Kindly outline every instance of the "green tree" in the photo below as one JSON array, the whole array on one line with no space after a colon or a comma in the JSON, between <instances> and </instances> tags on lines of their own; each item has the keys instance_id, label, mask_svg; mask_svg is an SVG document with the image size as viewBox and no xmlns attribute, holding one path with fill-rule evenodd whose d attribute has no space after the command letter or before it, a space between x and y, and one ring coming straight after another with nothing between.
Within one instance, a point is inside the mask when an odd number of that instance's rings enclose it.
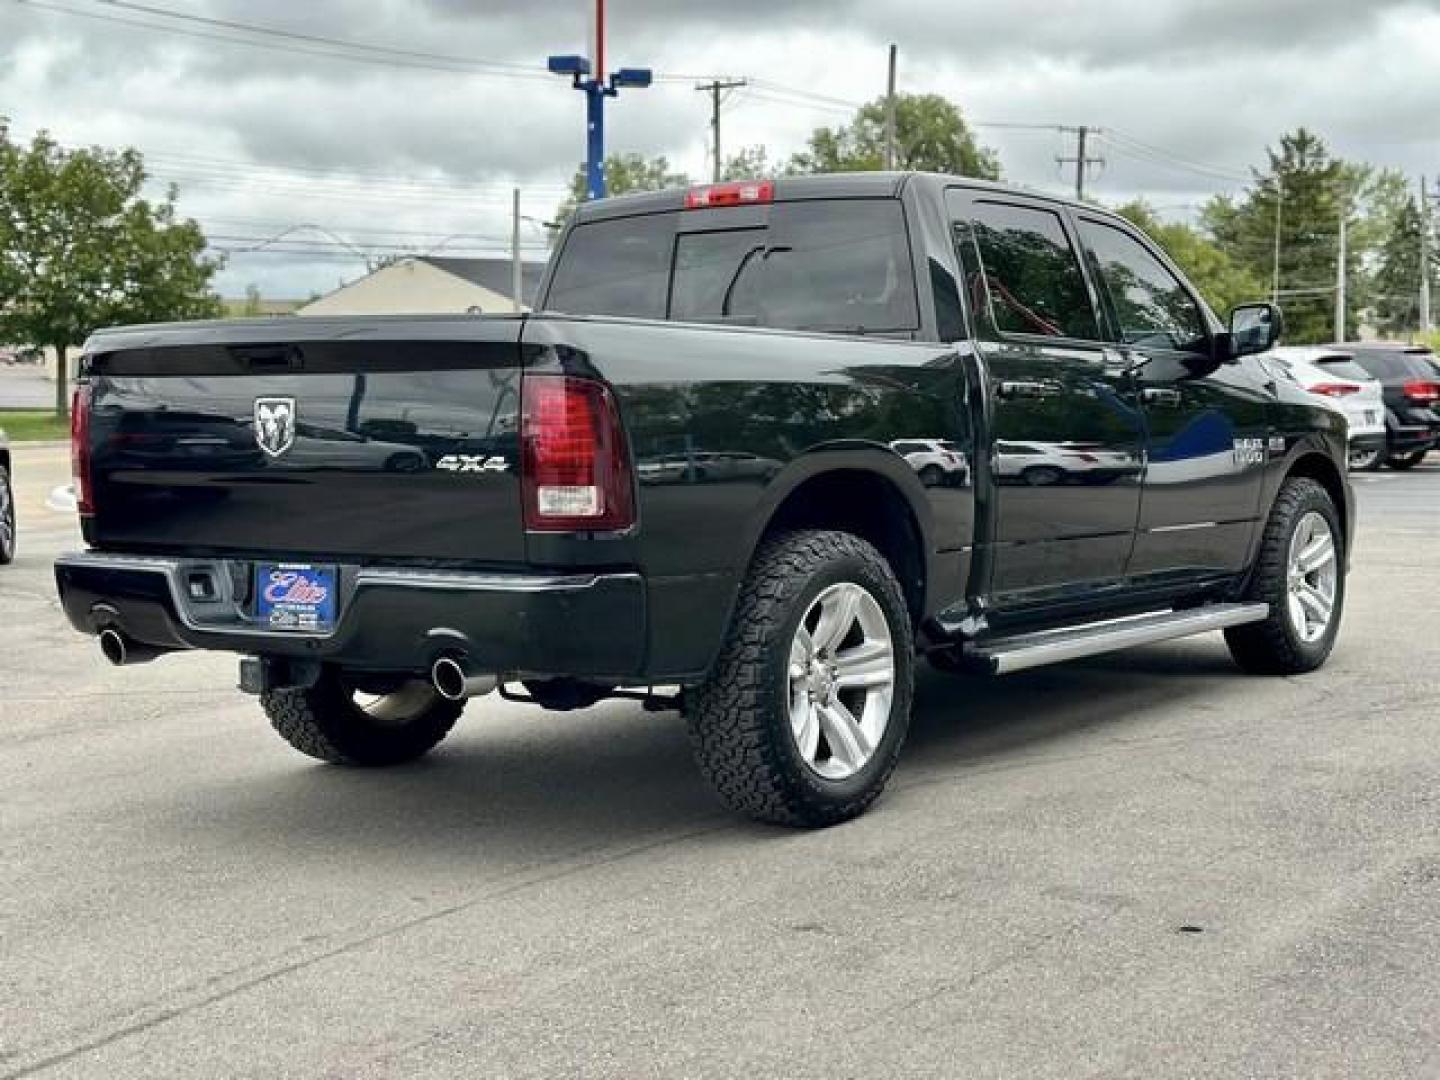
<instances>
[{"instance_id":1,"label":"green tree","mask_svg":"<svg viewBox=\"0 0 1440 1080\"><path fill-rule=\"evenodd\" d=\"M648 158L638 153L607 155L603 164L608 197L633 193L688 186L691 182L687 174L673 171L667 158L663 156ZM587 199L587 177L583 164L577 169L570 186L570 194L558 208L551 226L552 240L569 221L579 204Z\"/></svg>"},{"instance_id":2,"label":"green tree","mask_svg":"<svg viewBox=\"0 0 1440 1080\"><path fill-rule=\"evenodd\" d=\"M742 148L736 153L725 159L721 171L722 181L738 181L767 179L773 177L777 171L776 166L769 161L767 150L762 144Z\"/></svg>"},{"instance_id":3,"label":"green tree","mask_svg":"<svg viewBox=\"0 0 1440 1080\"><path fill-rule=\"evenodd\" d=\"M994 152L979 145L958 107L938 94L900 94L896 101L896 167L903 170L932 171L995 180L1000 178L1000 165ZM815 129L805 150L791 157L786 171L798 174L876 170L884 168L886 99L880 98L863 106L848 125Z\"/></svg>"},{"instance_id":4,"label":"green tree","mask_svg":"<svg viewBox=\"0 0 1440 1080\"><path fill-rule=\"evenodd\" d=\"M174 188L154 204L139 196L146 178L140 153L133 150L111 151L98 148L67 151L42 132L26 148L9 139L8 126L0 120L0 339L53 347L57 353L56 413L67 413L67 351L103 325L219 315L223 307L209 285L221 262L204 256L206 241L196 222L177 218Z\"/></svg>"},{"instance_id":5,"label":"green tree","mask_svg":"<svg viewBox=\"0 0 1440 1080\"><path fill-rule=\"evenodd\" d=\"M1413 197L1407 197L1392 218L1389 231L1381 246L1373 286L1374 313L1379 327L1393 335L1419 330L1419 295L1421 267L1423 221L1419 205Z\"/></svg>"},{"instance_id":6,"label":"green tree","mask_svg":"<svg viewBox=\"0 0 1440 1080\"><path fill-rule=\"evenodd\" d=\"M1199 231L1185 224L1162 222L1144 200L1136 200L1115 208L1117 212L1141 229L1165 249L1215 311L1223 317L1230 309L1238 304L1263 298L1268 294L1268 286L1248 268L1230 257L1228 253Z\"/></svg>"},{"instance_id":7,"label":"green tree","mask_svg":"<svg viewBox=\"0 0 1440 1080\"><path fill-rule=\"evenodd\" d=\"M1319 137L1302 128L1283 136L1277 149L1267 150L1268 165L1242 197L1214 197L1202 211L1203 226L1221 249L1255 278L1275 285L1275 257L1278 236L1278 284L1281 306L1285 309L1288 340L1300 343L1327 341L1333 337L1341 212L1347 223L1347 328L1353 333L1373 300L1373 266L1405 189L1400 175L1333 157Z\"/></svg>"}]
</instances>

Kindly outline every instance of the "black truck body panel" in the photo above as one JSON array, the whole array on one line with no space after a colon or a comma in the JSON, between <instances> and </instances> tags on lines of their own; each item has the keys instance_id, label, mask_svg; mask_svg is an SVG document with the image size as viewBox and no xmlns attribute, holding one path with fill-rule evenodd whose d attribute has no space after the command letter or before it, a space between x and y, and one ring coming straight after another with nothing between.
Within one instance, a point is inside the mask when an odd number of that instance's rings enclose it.
<instances>
[{"instance_id":1,"label":"black truck body panel","mask_svg":"<svg viewBox=\"0 0 1440 1080\"><path fill-rule=\"evenodd\" d=\"M924 645L1233 595L1246 579L1267 510L1284 476L1294 469L1323 480L1350 519L1344 419L1268 378L1261 365L1127 343L1083 233L1091 226L1118 230L1143 245L1130 226L1094 209L953 177L875 175L777 180L773 205L686 211L680 192L616 199L581 207L540 287L543 308L578 228L645 218L675 246L686 236L767 230L772 217L800 237L814 205L843 216L850 201L898 203L914 305L893 303L912 323L862 335L552 312L523 317L293 319L131 328L99 334L87 345L83 373L93 391L91 446L97 513L84 526L95 555L62 560L56 572L69 619L87 633L112 624L146 644L316 658L372 670L421 671L453 634L494 670L622 682L697 681L712 665L746 570L766 530L820 501L842 523L879 512L917 551L913 566L898 568ZM600 381L614 393L625 433L637 508L635 527L616 533L527 533L522 515L519 416L525 378L556 373ZM978 202L1046 213L1074 251L1096 324L1086 339L1013 332L979 299L988 278L972 219ZM183 594L182 569L195 563L240 579L255 562L289 559L336 565L342 581L340 624L323 638L278 634L247 624L243 598L208 622ZM257 446L253 408L263 398L295 398L301 413L293 448L274 457ZM964 467L927 481L894 446L912 440L944 441ZM452 472L436 466L457 454L494 464L488 471ZM1222 334L1218 319L1197 299L1206 350Z\"/></svg>"}]
</instances>

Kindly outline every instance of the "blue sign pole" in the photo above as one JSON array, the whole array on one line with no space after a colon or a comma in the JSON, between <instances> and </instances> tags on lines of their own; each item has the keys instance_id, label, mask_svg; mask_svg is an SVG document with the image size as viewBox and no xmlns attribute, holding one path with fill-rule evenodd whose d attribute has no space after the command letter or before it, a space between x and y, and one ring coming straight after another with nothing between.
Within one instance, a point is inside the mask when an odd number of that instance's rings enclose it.
<instances>
[{"instance_id":1,"label":"blue sign pole","mask_svg":"<svg viewBox=\"0 0 1440 1080\"><path fill-rule=\"evenodd\" d=\"M606 195L606 184L604 172L604 101L607 89L596 77L583 84L587 99L587 161L586 166L588 197L592 200L604 199Z\"/></svg>"}]
</instances>

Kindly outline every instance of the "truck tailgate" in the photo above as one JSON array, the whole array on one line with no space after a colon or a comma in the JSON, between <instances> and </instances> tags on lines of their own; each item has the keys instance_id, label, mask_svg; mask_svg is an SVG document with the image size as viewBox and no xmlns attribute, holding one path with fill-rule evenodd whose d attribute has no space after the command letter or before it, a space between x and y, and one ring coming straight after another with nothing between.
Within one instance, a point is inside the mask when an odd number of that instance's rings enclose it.
<instances>
[{"instance_id":1,"label":"truck tailgate","mask_svg":"<svg viewBox=\"0 0 1440 1080\"><path fill-rule=\"evenodd\" d=\"M86 538L101 550L487 564L519 563L524 559L517 424L520 398L520 318L430 320L275 320L271 323L199 324L111 332L96 336L87 349L93 513Z\"/></svg>"}]
</instances>

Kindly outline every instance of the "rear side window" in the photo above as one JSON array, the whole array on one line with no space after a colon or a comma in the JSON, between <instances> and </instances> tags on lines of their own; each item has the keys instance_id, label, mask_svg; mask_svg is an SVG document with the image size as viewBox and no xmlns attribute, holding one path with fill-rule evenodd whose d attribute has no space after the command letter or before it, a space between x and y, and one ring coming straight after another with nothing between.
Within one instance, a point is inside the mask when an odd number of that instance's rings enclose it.
<instances>
[{"instance_id":1,"label":"rear side window","mask_svg":"<svg viewBox=\"0 0 1440 1080\"><path fill-rule=\"evenodd\" d=\"M678 320L728 322L785 329L849 332L910 332L919 326L913 267L903 211L898 199L777 203L770 212L768 227L677 233L684 217L676 213L598 222L577 226L562 253L546 307L574 314L627 315ZM624 278L611 284L599 279L608 272Z\"/></svg>"},{"instance_id":2,"label":"rear side window","mask_svg":"<svg viewBox=\"0 0 1440 1080\"><path fill-rule=\"evenodd\" d=\"M1116 315L1123 344L1203 352L1207 339L1204 320L1197 303L1177 278L1154 254L1128 233L1109 225L1085 220L1078 225L1082 241L1088 248Z\"/></svg>"},{"instance_id":3,"label":"rear side window","mask_svg":"<svg viewBox=\"0 0 1440 1080\"><path fill-rule=\"evenodd\" d=\"M967 282L973 304L980 309L988 303L996 326L1001 332L1095 340L1100 338L1096 317L1077 256L1058 215L1054 211L983 201L975 203L970 211L983 273Z\"/></svg>"},{"instance_id":4,"label":"rear side window","mask_svg":"<svg viewBox=\"0 0 1440 1080\"><path fill-rule=\"evenodd\" d=\"M547 308L575 314L599 314L659 319L664 318L674 227L669 215L650 215L599 221L578 227L570 235L561 254L546 303Z\"/></svg>"}]
</instances>

